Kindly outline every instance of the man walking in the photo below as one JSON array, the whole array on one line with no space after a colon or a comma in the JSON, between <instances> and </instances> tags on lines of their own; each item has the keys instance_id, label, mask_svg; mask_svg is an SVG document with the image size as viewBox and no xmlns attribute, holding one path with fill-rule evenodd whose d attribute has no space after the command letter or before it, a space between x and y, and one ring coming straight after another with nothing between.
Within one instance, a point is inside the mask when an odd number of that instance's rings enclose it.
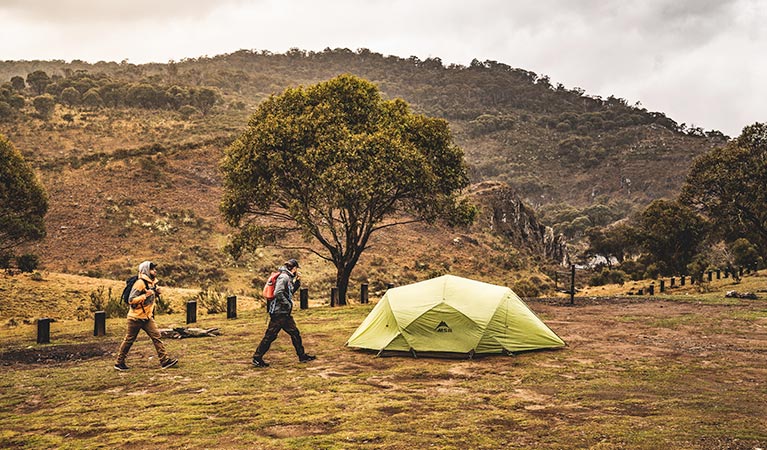
<instances>
[{"instance_id":1,"label":"man walking","mask_svg":"<svg viewBox=\"0 0 767 450\"><path fill-rule=\"evenodd\" d=\"M284 330L290 337L300 363L304 363L316 359L316 357L305 353L300 333L292 316L293 302L293 296L300 286L300 273L298 272L299 264L297 260L291 259L278 269L280 273L275 281L274 292L274 299L267 303L268 312L270 316L270 320L264 336L254 353L252 361L255 367L266 367L270 365L263 360L264 355L269 349L271 344L276 338L280 330Z\"/></svg>"},{"instance_id":2,"label":"man walking","mask_svg":"<svg viewBox=\"0 0 767 450\"><path fill-rule=\"evenodd\" d=\"M162 370L176 365L179 360L168 356L161 338L161 334L154 320L154 311L156 300L160 293L156 277L157 271L155 262L145 261L138 266L138 278L133 285L129 297L129 309L127 317L127 333L120 347L114 369L121 371L130 369L125 363L128 352L137 338L139 332L143 329L152 340L160 362Z\"/></svg>"}]
</instances>

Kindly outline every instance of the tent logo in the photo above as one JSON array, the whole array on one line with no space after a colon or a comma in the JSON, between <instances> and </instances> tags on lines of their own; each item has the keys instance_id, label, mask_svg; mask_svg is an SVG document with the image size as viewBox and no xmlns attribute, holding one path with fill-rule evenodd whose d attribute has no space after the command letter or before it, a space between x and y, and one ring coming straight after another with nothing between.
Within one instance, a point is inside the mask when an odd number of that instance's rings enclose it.
<instances>
[{"instance_id":1,"label":"tent logo","mask_svg":"<svg viewBox=\"0 0 767 450\"><path fill-rule=\"evenodd\" d=\"M453 330L443 321L441 321L436 328L435 331L439 333L452 333Z\"/></svg>"}]
</instances>

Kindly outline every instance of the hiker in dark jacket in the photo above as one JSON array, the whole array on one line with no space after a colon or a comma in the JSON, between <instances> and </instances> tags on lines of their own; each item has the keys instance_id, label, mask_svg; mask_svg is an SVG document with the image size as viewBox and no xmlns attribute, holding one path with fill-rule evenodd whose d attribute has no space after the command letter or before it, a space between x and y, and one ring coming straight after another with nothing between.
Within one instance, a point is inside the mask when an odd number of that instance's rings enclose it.
<instances>
[{"instance_id":1,"label":"hiker in dark jacket","mask_svg":"<svg viewBox=\"0 0 767 450\"><path fill-rule=\"evenodd\" d=\"M271 344L276 338L280 330L284 330L290 337L300 362L307 362L316 359L316 357L305 353L300 333L292 316L293 302L293 295L300 287L300 275L298 271L299 265L295 259L291 259L278 269L280 273L275 282L274 299L268 303L268 311L270 319L266 332L255 352L252 359L254 367L266 367L270 365L263 360L264 355L269 349Z\"/></svg>"}]
</instances>

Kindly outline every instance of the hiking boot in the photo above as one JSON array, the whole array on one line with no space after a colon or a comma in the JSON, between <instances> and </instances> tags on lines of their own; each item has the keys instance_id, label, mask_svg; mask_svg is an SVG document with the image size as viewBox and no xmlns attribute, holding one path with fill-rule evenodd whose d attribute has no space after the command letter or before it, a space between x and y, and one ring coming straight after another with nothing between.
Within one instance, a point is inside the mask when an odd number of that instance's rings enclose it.
<instances>
[{"instance_id":1,"label":"hiking boot","mask_svg":"<svg viewBox=\"0 0 767 450\"><path fill-rule=\"evenodd\" d=\"M178 363L178 359L174 358L171 358L161 363L161 369L166 369L176 365Z\"/></svg>"},{"instance_id":2,"label":"hiking boot","mask_svg":"<svg viewBox=\"0 0 767 450\"><path fill-rule=\"evenodd\" d=\"M299 357L299 362L304 363L315 360L316 358L317 357L312 355L306 354L303 355Z\"/></svg>"},{"instance_id":3,"label":"hiking boot","mask_svg":"<svg viewBox=\"0 0 767 450\"><path fill-rule=\"evenodd\" d=\"M114 365L114 369L120 371L125 371L129 370L129 368L123 361L122 363L118 363Z\"/></svg>"},{"instance_id":4,"label":"hiking boot","mask_svg":"<svg viewBox=\"0 0 767 450\"><path fill-rule=\"evenodd\" d=\"M254 356L252 360L252 362L253 366L258 367L269 367L269 364L262 359L264 358L260 357Z\"/></svg>"}]
</instances>

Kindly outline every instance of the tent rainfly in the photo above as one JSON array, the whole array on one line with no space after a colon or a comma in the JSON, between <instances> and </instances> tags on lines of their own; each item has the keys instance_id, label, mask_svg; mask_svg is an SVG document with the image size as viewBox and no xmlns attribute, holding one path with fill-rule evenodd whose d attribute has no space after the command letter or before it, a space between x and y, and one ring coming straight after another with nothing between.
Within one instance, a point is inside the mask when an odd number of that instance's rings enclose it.
<instances>
[{"instance_id":1,"label":"tent rainfly","mask_svg":"<svg viewBox=\"0 0 767 450\"><path fill-rule=\"evenodd\" d=\"M380 351L378 355L400 352L410 352L414 357L420 353L441 356L485 354L506 354L522 351L562 347L567 344L538 318L532 310L509 288L450 275L440 277L388 290L347 342L347 346Z\"/></svg>"}]
</instances>

